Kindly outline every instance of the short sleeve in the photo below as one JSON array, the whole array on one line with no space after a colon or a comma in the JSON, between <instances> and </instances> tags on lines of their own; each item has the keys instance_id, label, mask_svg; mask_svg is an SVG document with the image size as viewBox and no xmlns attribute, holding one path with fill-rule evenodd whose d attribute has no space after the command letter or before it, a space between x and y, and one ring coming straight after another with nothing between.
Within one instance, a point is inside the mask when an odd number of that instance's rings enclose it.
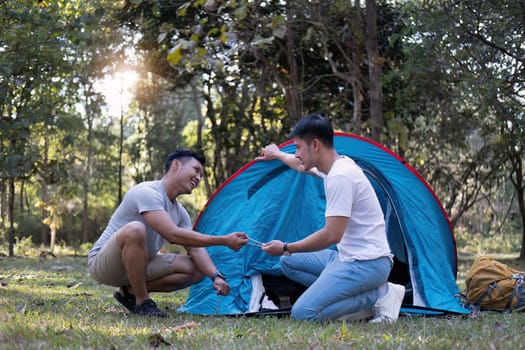
<instances>
[{"instance_id":1,"label":"short sleeve","mask_svg":"<svg viewBox=\"0 0 525 350\"><path fill-rule=\"evenodd\" d=\"M325 217L338 216L351 217L352 207L355 189L355 184L349 177L341 175L333 176L326 180L326 204Z\"/></svg>"},{"instance_id":2,"label":"short sleeve","mask_svg":"<svg viewBox=\"0 0 525 350\"><path fill-rule=\"evenodd\" d=\"M153 188L148 186L142 186L134 189L133 197L137 210L137 212L141 214L148 211L165 210L163 204L163 199L162 194L157 191Z\"/></svg>"}]
</instances>

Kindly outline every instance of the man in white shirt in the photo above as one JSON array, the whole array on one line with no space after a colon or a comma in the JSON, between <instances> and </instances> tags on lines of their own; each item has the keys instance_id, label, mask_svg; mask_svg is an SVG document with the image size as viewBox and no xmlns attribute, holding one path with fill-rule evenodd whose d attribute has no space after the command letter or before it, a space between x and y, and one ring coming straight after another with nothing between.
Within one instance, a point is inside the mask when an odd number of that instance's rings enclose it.
<instances>
[{"instance_id":1,"label":"man in white shirt","mask_svg":"<svg viewBox=\"0 0 525 350\"><path fill-rule=\"evenodd\" d=\"M323 178L326 197L325 226L301 240L287 243L275 239L263 245L262 249L270 255L282 256L280 262L283 273L289 278L308 287L292 307L292 318L302 320L314 320L323 321L337 319L357 320L372 317L371 323L385 322L392 323L397 321L405 290L404 286L393 284L387 281L393 262L386 235L383 213L373 187L361 169L351 158L339 155L333 145L334 133L330 122L320 114L310 114L299 121L290 135L294 140L296 151L294 155L283 152L275 145L266 146L258 160L269 160L278 159L297 171L314 175ZM335 244L338 250L326 249Z\"/></svg>"},{"instance_id":2,"label":"man in white shirt","mask_svg":"<svg viewBox=\"0 0 525 350\"><path fill-rule=\"evenodd\" d=\"M106 228L88 254L88 271L95 280L103 284L121 288L113 294L115 298L132 313L148 316L167 317L166 313L158 309L155 302L149 296L149 292L169 292L185 288L200 281L207 275L213 282L213 287L219 295L228 295L230 288L224 275L219 272L204 247L216 245L224 245L234 250L238 250L248 242L247 235L241 231L219 236L203 234L192 230L189 214L177 200L178 195L189 194L199 183L203 175L205 160L203 156L190 150L180 149L168 155L165 167L165 173L160 180L143 182L131 188L124 197L122 202L112 216ZM188 254L163 254L159 252L166 243L182 245Z\"/></svg>"}]
</instances>

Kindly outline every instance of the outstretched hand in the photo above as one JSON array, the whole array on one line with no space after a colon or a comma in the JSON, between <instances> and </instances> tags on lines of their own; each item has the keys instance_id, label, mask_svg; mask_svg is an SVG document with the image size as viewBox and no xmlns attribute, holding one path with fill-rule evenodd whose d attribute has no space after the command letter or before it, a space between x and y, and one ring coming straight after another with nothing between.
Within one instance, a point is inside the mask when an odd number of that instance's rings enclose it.
<instances>
[{"instance_id":1,"label":"outstretched hand","mask_svg":"<svg viewBox=\"0 0 525 350\"><path fill-rule=\"evenodd\" d=\"M284 244L282 241L278 240L273 240L269 242L262 245L261 249L270 255L274 256L278 256L283 255L283 248Z\"/></svg>"},{"instance_id":2,"label":"outstretched hand","mask_svg":"<svg viewBox=\"0 0 525 350\"><path fill-rule=\"evenodd\" d=\"M242 232L234 232L224 236L226 237L226 241L225 245L229 247L231 249L235 251L237 251L247 244L248 240L248 237L246 233Z\"/></svg>"},{"instance_id":3,"label":"outstretched hand","mask_svg":"<svg viewBox=\"0 0 525 350\"><path fill-rule=\"evenodd\" d=\"M261 155L260 155L254 159L257 160L271 160L278 159L278 156L281 151L278 147L278 146L274 144L270 144L263 148Z\"/></svg>"}]
</instances>

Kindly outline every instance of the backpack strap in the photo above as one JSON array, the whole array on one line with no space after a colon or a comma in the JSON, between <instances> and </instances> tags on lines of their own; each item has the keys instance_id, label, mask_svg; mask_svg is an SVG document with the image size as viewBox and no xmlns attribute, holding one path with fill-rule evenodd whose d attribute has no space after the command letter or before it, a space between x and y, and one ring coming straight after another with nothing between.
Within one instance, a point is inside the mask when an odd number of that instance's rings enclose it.
<instances>
[{"instance_id":1,"label":"backpack strap","mask_svg":"<svg viewBox=\"0 0 525 350\"><path fill-rule=\"evenodd\" d=\"M525 276L521 274L516 273L511 276L512 279L516 279L516 281L514 289L511 294L507 302L506 307L507 311L512 309L512 302L514 298L518 293L519 288L522 286L524 279Z\"/></svg>"},{"instance_id":2,"label":"backpack strap","mask_svg":"<svg viewBox=\"0 0 525 350\"><path fill-rule=\"evenodd\" d=\"M477 298L474 302L473 304L477 306L479 306L483 300L484 299L488 296L490 297L490 294L493 292L491 291L497 287L497 281L494 281L488 286L484 293Z\"/></svg>"}]
</instances>

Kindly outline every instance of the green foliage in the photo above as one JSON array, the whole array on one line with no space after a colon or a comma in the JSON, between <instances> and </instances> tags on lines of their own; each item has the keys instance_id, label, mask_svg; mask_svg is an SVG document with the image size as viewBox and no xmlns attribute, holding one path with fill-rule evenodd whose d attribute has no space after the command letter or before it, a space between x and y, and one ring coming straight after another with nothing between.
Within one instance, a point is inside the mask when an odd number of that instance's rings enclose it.
<instances>
[{"instance_id":1,"label":"green foliage","mask_svg":"<svg viewBox=\"0 0 525 350\"><path fill-rule=\"evenodd\" d=\"M323 111L333 120L336 128L369 137L367 63L365 52L364 9L349 1L206 1L202 0L108 1L6 1L0 1L0 218L6 238L8 201L14 200L15 237L31 237L36 244L47 237L40 237L40 221L50 222L49 215L57 212L62 223L56 238L75 244L94 240L102 230L117 202L120 179L124 191L134 183L162 176L164 157L179 145L203 151L208 159L205 181L194 195L183 198L193 218L214 190L270 142L282 143L296 120L308 111ZM385 133L381 141L411 163L436 191L457 230L481 236L525 232L525 214L523 160L525 134L522 84L524 38L523 5L510 1L477 1L379 2L377 15L383 79ZM121 155L119 122L106 112L103 97L95 89L95 80L123 69L136 68L140 78L132 106L122 116L124 124ZM504 251L510 243L501 242Z\"/></svg>"},{"instance_id":2,"label":"green foliage","mask_svg":"<svg viewBox=\"0 0 525 350\"><path fill-rule=\"evenodd\" d=\"M306 112L320 110L327 112L337 127L348 129L351 104L341 102L352 99L351 77L343 72L352 70L355 65L349 58L348 51L352 50L352 45L363 46L361 25L344 20L361 10L339 4L335 9L330 3L290 2L276 2L226 1L221 3L198 1L167 1L145 2L127 2L122 15L123 22L141 33L138 48L145 48L144 54L150 70L170 80L174 85L187 91L187 85L194 87L193 94L205 111L197 129L196 148L206 150L209 155L211 172L210 187L215 189L230 175L253 157L268 142L284 142L293 123ZM382 39L396 28L386 26L381 32ZM358 77L366 75L364 66ZM139 21L145 15L149 21Z\"/></svg>"},{"instance_id":3,"label":"green foliage","mask_svg":"<svg viewBox=\"0 0 525 350\"><path fill-rule=\"evenodd\" d=\"M73 243L90 237L78 237L84 226L93 236L101 231L100 226L106 225L96 221L107 221L108 211L113 208L116 195L108 206L107 200L96 201L91 207L87 201L84 208L92 210L92 222L82 223L83 218L77 209L86 182L99 191L85 195L103 198L114 184L111 153L114 149L112 145L111 130L104 122L94 123L92 116L100 114L103 101L93 90L94 79L102 75L113 60L107 56L116 50L118 31L110 30L115 21L108 21L110 12L115 6L115 2L102 0L86 3L82 1L35 2L31 1L4 1L0 3L0 44L0 90L5 93L0 94L0 190L3 200L0 204L0 212L5 220L7 209L5 195L9 195L14 204L12 216L21 223L13 226L17 230L13 236L32 237L35 242L47 243L45 237L40 237L41 226L57 227L66 222L65 230L58 232L58 237ZM97 152L98 156L96 171L92 171L90 155ZM14 191L7 191L6 183L13 184ZM39 210L31 208L37 201Z\"/></svg>"},{"instance_id":4,"label":"green foliage","mask_svg":"<svg viewBox=\"0 0 525 350\"><path fill-rule=\"evenodd\" d=\"M41 220L40 216L28 214L23 214L16 218L18 225L17 225L15 238L19 238L18 244L22 241L29 240L30 243L40 241L40 234Z\"/></svg>"},{"instance_id":5,"label":"green foliage","mask_svg":"<svg viewBox=\"0 0 525 350\"><path fill-rule=\"evenodd\" d=\"M37 148L32 146L30 141L35 127L40 123L52 126L61 117L60 108L62 78L68 67L63 64L61 51L63 46L59 36L64 30L63 23L57 20L55 8L51 7L45 10L37 8L32 1L22 1L18 2L4 1L0 6L1 17L10 20L2 21L2 55L0 61L0 88L4 93L0 106L2 113L0 120L0 138L2 142L0 164L0 178L22 178L30 176L38 170L37 165L40 155ZM46 31L38 30L47 27Z\"/></svg>"},{"instance_id":6,"label":"green foliage","mask_svg":"<svg viewBox=\"0 0 525 350\"><path fill-rule=\"evenodd\" d=\"M34 256L36 255L31 236L23 238L17 240L15 254L19 256Z\"/></svg>"},{"instance_id":7,"label":"green foliage","mask_svg":"<svg viewBox=\"0 0 525 350\"><path fill-rule=\"evenodd\" d=\"M523 111L519 73L512 67L516 65L523 66L523 22L520 18L523 7L512 2L475 1L470 3L430 2L407 2L404 6L407 16L403 26L404 32L401 41L404 54L395 69L386 76L385 82L397 84L396 94L387 97L386 105L394 105L398 115L391 113L397 121L391 135L397 138L396 150L423 174L437 193L451 217L453 226L483 219L483 231L478 231L479 224L468 232L478 232L483 235L494 230L501 230L500 225L491 225L492 222L505 222L511 203L505 204L510 196L501 199L498 194L508 186L503 179L509 173L518 174L513 170L507 170L505 164L511 165L511 152L503 146L505 135L516 131L507 131L508 126L522 125ZM516 134L506 145L524 155L521 142L524 138ZM523 190L516 186L516 198L523 198ZM478 213L487 209L491 214L480 218ZM520 217L525 218L525 208L519 207ZM519 155L515 164L524 164ZM506 18L501 22L495 18ZM400 127L399 119L405 128ZM521 232L525 229L522 223Z\"/></svg>"},{"instance_id":8,"label":"green foliage","mask_svg":"<svg viewBox=\"0 0 525 350\"><path fill-rule=\"evenodd\" d=\"M484 233L480 233L474 234L461 228L455 231L456 245L462 248L461 253L467 255L475 256L478 255L498 255L500 254L510 256L516 255L519 253L519 249L521 242L521 235L519 231L513 233L511 232L501 232L496 234Z\"/></svg>"}]
</instances>

